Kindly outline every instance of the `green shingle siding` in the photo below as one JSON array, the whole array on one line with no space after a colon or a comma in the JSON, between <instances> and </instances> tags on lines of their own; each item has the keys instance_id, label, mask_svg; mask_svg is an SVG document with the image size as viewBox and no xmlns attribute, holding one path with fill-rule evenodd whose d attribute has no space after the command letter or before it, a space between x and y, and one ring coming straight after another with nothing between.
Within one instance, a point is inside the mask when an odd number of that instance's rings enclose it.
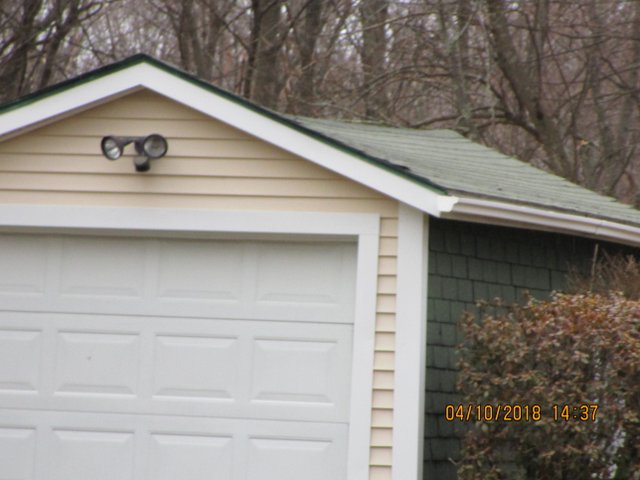
<instances>
[{"instance_id":1,"label":"green shingle siding","mask_svg":"<svg viewBox=\"0 0 640 480\"><path fill-rule=\"evenodd\" d=\"M456 479L455 467L449 459L456 459L459 454L459 437L465 425L446 422L444 418L445 405L459 400L455 390L456 376L455 345L461 340L456 325L464 309L473 309L476 300L500 297L510 302L521 298L525 290L539 298L546 297L552 289L562 290L565 286L565 278L569 265L588 265L591 260L594 241L563 235L434 219L430 219L430 232L428 314L428 332L425 419L425 478L439 480Z\"/></svg>"},{"instance_id":2,"label":"green shingle siding","mask_svg":"<svg viewBox=\"0 0 640 480\"><path fill-rule=\"evenodd\" d=\"M468 278L467 257L460 255L453 255L451 258L452 276L456 278L466 279Z\"/></svg>"}]
</instances>

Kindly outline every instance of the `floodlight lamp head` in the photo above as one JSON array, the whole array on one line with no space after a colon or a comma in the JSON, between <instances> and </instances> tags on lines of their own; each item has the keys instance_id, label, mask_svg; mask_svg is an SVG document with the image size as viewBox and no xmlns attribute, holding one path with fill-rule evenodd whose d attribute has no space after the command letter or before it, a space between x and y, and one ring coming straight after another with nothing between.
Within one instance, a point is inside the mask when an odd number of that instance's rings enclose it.
<instances>
[{"instance_id":1,"label":"floodlight lamp head","mask_svg":"<svg viewBox=\"0 0 640 480\"><path fill-rule=\"evenodd\" d=\"M137 155L134 159L134 165L137 172L145 172L150 170L150 160L163 157L168 152L168 144L166 139L162 136L158 134L152 134L145 137L111 136L104 136L101 142L101 149L104 156L109 160L113 161L119 159L122 155L126 146L133 142Z\"/></svg>"},{"instance_id":2,"label":"floodlight lamp head","mask_svg":"<svg viewBox=\"0 0 640 480\"><path fill-rule=\"evenodd\" d=\"M107 136L102 138L101 145L101 149L104 155L107 159L112 161L116 160L121 157L125 146L131 142L124 137Z\"/></svg>"},{"instance_id":3,"label":"floodlight lamp head","mask_svg":"<svg viewBox=\"0 0 640 480\"><path fill-rule=\"evenodd\" d=\"M166 139L162 136L158 134L151 134L146 137L138 144L139 140L136 140L136 150L140 149L145 156L151 159L155 159L163 157L166 153L168 149L168 145Z\"/></svg>"}]
</instances>

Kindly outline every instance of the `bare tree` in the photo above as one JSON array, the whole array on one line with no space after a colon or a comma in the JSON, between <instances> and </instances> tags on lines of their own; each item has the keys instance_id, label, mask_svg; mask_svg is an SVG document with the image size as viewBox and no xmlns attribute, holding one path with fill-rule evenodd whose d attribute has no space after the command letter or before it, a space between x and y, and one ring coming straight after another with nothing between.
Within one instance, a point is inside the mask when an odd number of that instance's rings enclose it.
<instances>
[{"instance_id":1,"label":"bare tree","mask_svg":"<svg viewBox=\"0 0 640 480\"><path fill-rule=\"evenodd\" d=\"M67 69L72 60L73 43L78 41L77 34L81 25L100 13L103 8L118 0L24 0L20 2L9 0L0 0L0 100L8 100L45 86L53 81L62 79L68 74Z\"/></svg>"},{"instance_id":2,"label":"bare tree","mask_svg":"<svg viewBox=\"0 0 640 480\"><path fill-rule=\"evenodd\" d=\"M394 36L386 73L403 85L405 105L387 113L391 122L421 128L439 126L456 128L464 134L592 188L632 202L638 191L638 153L636 147L640 123L638 104L640 45L638 41L640 2L553 1L457 0L425 0L419 9L407 4L403 17L392 30Z\"/></svg>"}]
</instances>

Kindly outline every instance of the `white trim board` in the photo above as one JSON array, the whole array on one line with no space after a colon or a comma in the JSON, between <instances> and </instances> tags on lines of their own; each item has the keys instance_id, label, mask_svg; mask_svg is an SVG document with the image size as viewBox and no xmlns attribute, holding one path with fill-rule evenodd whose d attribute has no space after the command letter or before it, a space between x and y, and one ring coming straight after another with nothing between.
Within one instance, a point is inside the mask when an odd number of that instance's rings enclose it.
<instances>
[{"instance_id":1,"label":"white trim board","mask_svg":"<svg viewBox=\"0 0 640 480\"><path fill-rule=\"evenodd\" d=\"M128 92L146 88L285 150L364 185L436 216L451 209L454 201L452 197L432 191L426 187L341 150L292 127L195 84L148 63L139 63L51 95L0 115L0 137L22 130L64 115L69 115Z\"/></svg>"},{"instance_id":2,"label":"white trim board","mask_svg":"<svg viewBox=\"0 0 640 480\"><path fill-rule=\"evenodd\" d=\"M0 228L41 228L50 229L57 228L102 231L128 231L179 232L198 233L205 232L228 233L245 233L321 235L339 235L350 236L370 234L377 234L379 227L379 216L374 214L329 213L319 212L222 211L214 211L202 209L135 208L119 207L50 206L11 204L0 206Z\"/></svg>"},{"instance_id":3,"label":"white trim board","mask_svg":"<svg viewBox=\"0 0 640 480\"><path fill-rule=\"evenodd\" d=\"M398 236L397 306L396 315L396 345L395 352L392 475L393 480L421 480L423 465L424 408L427 334L426 307L427 301L428 241L428 218L420 211L406 205L400 204L399 209Z\"/></svg>"},{"instance_id":4,"label":"white trim board","mask_svg":"<svg viewBox=\"0 0 640 480\"><path fill-rule=\"evenodd\" d=\"M188 210L53 206L23 205L1 205L0 210L0 231L36 231L43 234L53 231L57 232L82 233L121 234L131 231L150 233L171 233L182 237L186 234L219 233L289 235L312 235L322 240L325 236L342 236L351 238L357 242L357 259L349 427L349 434L347 458L347 479L352 480L369 480L369 467L374 351L376 296L380 218L375 214L364 214L277 212L226 212L199 210Z\"/></svg>"}]
</instances>

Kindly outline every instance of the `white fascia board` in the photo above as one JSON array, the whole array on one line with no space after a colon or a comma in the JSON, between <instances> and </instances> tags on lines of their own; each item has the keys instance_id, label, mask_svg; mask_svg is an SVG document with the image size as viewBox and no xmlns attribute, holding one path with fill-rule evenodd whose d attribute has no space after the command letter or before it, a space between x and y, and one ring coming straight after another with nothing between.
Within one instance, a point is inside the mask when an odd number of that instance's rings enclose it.
<instances>
[{"instance_id":1,"label":"white fascia board","mask_svg":"<svg viewBox=\"0 0 640 480\"><path fill-rule=\"evenodd\" d=\"M318 212L214 211L199 209L183 209L42 205L12 205L0 205L0 229L48 229L89 230L97 232L146 231L157 233L187 232L194 233L237 233L326 235L343 236L376 235L379 229L379 215L373 214Z\"/></svg>"},{"instance_id":2,"label":"white fascia board","mask_svg":"<svg viewBox=\"0 0 640 480\"><path fill-rule=\"evenodd\" d=\"M424 410L427 335L426 305L427 301L428 241L428 218L420 210L401 204L399 208L398 233L398 256L395 349L392 475L392 480L421 480L423 464Z\"/></svg>"},{"instance_id":3,"label":"white fascia board","mask_svg":"<svg viewBox=\"0 0 640 480\"><path fill-rule=\"evenodd\" d=\"M288 125L222 95L218 95L205 88L150 64L140 63L66 89L0 115L0 137L17 133L25 129L59 117L86 109L94 105L142 88L146 88L227 124L359 183L435 216L451 210L453 201L451 197L433 191L423 185L377 166L304 133Z\"/></svg>"},{"instance_id":4,"label":"white fascia board","mask_svg":"<svg viewBox=\"0 0 640 480\"><path fill-rule=\"evenodd\" d=\"M455 197L454 205L451 211L443 214L443 218L481 223L485 223L570 234L574 234L635 246L640 246L640 228L622 224L606 220L565 213L534 207L466 197Z\"/></svg>"},{"instance_id":5,"label":"white fascia board","mask_svg":"<svg viewBox=\"0 0 640 480\"><path fill-rule=\"evenodd\" d=\"M142 75L148 74L148 70L140 68L146 65L134 65L125 70L106 75L47 96L24 106L20 106L0 115L0 138L33 126L38 126L42 123L70 113L75 113L116 97L124 95L141 88Z\"/></svg>"}]
</instances>

